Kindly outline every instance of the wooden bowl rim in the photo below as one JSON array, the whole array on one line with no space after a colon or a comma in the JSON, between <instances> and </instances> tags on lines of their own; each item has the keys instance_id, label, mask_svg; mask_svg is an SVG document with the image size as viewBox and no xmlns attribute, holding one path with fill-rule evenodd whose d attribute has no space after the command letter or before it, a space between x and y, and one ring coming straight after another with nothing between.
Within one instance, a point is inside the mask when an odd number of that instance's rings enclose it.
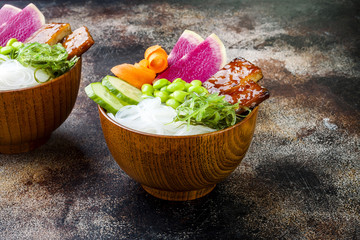
<instances>
[{"instance_id":1,"label":"wooden bowl rim","mask_svg":"<svg viewBox=\"0 0 360 240\"><path fill-rule=\"evenodd\" d=\"M186 138L198 138L198 137L214 135L223 133L231 130L243 124L251 118L253 114L258 111L259 106L256 106L247 117L240 122L232 126L222 130L218 130L213 132L200 134L192 135L174 136L170 135L166 135L154 134L143 132L130 128L127 127L115 121L107 115L105 111L101 106L97 105L99 111L105 118L113 124L119 127L136 134L160 138L173 138L177 139Z\"/></svg>"},{"instance_id":2,"label":"wooden bowl rim","mask_svg":"<svg viewBox=\"0 0 360 240\"><path fill-rule=\"evenodd\" d=\"M81 57L80 57L74 66L68 71L62 75L58 77L48 81L44 83L38 84L34 86L30 87L23 88L10 90L0 90L0 94L11 93L20 92L24 91L31 90L45 86L49 84L51 84L57 81L59 81L65 77L70 74L70 72L78 66L79 63L80 65L82 61Z\"/></svg>"}]
</instances>

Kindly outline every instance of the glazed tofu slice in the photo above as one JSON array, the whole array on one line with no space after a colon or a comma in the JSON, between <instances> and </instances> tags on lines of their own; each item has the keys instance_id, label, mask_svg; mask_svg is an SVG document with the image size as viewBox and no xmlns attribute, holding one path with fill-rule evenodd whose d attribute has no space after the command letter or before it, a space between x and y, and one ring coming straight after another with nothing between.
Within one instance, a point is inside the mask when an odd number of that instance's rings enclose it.
<instances>
[{"instance_id":1,"label":"glazed tofu slice","mask_svg":"<svg viewBox=\"0 0 360 240\"><path fill-rule=\"evenodd\" d=\"M94 41L88 30L85 26L84 26L77 29L72 33L65 38L63 44L63 45L66 49L68 53L68 59L70 59L75 56L80 56L90 48L94 43Z\"/></svg>"},{"instance_id":2,"label":"glazed tofu slice","mask_svg":"<svg viewBox=\"0 0 360 240\"><path fill-rule=\"evenodd\" d=\"M71 34L71 28L70 24L66 23L48 23L50 24L45 24L37 31L28 38L25 42L28 43L38 42L41 43L46 43L50 45L54 45L57 43L61 42L64 38L70 34Z\"/></svg>"},{"instance_id":3,"label":"glazed tofu slice","mask_svg":"<svg viewBox=\"0 0 360 240\"><path fill-rule=\"evenodd\" d=\"M256 66L248 61L242 58L236 58L226 65L212 77L203 83L204 87L211 93L215 93L216 91L220 95L224 95L226 101L232 104L238 103L242 106L252 108L258 105L263 101L267 99L270 95L268 90L257 83L263 76L260 68ZM239 113L244 111L241 107L238 111Z\"/></svg>"},{"instance_id":4,"label":"glazed tofu slice","mask_svg":"<svg viewBox=\"0 0 360 240\"><path fill-rule=\"evenodd\" d=\"M258 105L269 97L270 95L268 90L251 80L250 80L245 83L233 88L229 92L220 94L221 95L225 95L225 100L232 104L239 102L240 105L252 108Z\"/></svg>"},{"instance_id":5,"label":"glazed tofu slice","mask_svg":"<svg viewBox=\"0 0 360 240\"><path fill-rule=\"evenodd\" d=\"M240 84L245 84L245 82L251 80L255 82L259 80L263 77L261 69L243 58L236 58L227 64L220 70L208 80L204 82L204 86L210 91L215 88L217 92L227 92L232 88L237 86Z\"/></svg>"}]
</instances>

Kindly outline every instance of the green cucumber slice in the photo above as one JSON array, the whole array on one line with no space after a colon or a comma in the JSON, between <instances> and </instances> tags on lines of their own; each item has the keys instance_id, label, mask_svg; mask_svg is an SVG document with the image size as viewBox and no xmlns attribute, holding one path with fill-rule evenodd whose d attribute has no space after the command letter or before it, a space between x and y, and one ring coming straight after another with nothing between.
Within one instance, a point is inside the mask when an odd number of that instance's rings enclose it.
<instances>
[{"instance_id":1,"label":"green cucumber slice","mask_svg":"<svg viewBox=\"0 0 360 240\"><path fill-rule=\"evenodd\" d=\"M136 105L143 99L141 98L142 94L141 90L133 86L125 81L113 76L108 75L102 79L102 84L109 89L112 93L116 95L124 105Z\"/></svg>"},{"instance_id":2,"label":"green cucumber slice","mask_svg":"<svg viewBox=\"0 0 360 240\"><path fill-rule=\"evenodd\" d=\"M118 110L124 106L116 96L112 93L104 86L99 82L89 84L86 88L85 86L85 91L89 98L90 98L99 105L105 109L109 112L116 114Z\"/></svg>"}]
</instances>

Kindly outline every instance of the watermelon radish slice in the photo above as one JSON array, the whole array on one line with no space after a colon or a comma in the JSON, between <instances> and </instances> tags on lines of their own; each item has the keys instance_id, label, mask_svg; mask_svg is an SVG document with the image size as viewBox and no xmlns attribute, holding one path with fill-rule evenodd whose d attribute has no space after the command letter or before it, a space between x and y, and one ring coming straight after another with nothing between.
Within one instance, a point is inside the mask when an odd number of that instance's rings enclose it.
<instances>
[{"instance_id":1,"label":"watermelon radish slice","mask_svg":"<svg viewBox=\"0 0 360 240\"><path fill-rule=\"evenodd\" d=\"M18 13L21 12L21 9L18 8L8 4L5 4L0 10L0 26L5 23L12 17Z\"/></svg>"},{"instance_id":2,"label":"watermelon radish slice","mask_svg":"<svg viewBox=\"0 0 360 240\"><path fill-rule=\"evenodd\" d=\"M224 46L220 39L213 33L208 37L194 49L188 53L169 67L162 73L158 75L156 79L165 78L171 81L177 78L182 78L185 82L190 82L195 79L203 82L208 79L223 67L226 63L226 51Z\"/></svg>"},{"instance_id":3,"label":"watermelon radish slice","mask_svg":"<svg viewBox=\"0 0 360 240\"><path fill-rule=\"evenodd\" d=\"M170 66L173 64L185 55L194 49L201 43L204 39L196 33L192 31L188 30L185 30L180 37L176 43L168 57L168 66Z\"/></svg>"},{"instance_id":4,"label":"watermelon radish slice","mask_svg":"<svg viewBox=\"0 0 360 240\"><path fill-rule=\"evenodd\" d=\"M45 19L43 15L34 4L30 3L32 4L27 5L23 10L12 17L4 24L0 26L0 46L5 46L7 41L12 38L16 38L19 41L23 42L29 37L45 23Z\"/></svg>"}]
</instances>

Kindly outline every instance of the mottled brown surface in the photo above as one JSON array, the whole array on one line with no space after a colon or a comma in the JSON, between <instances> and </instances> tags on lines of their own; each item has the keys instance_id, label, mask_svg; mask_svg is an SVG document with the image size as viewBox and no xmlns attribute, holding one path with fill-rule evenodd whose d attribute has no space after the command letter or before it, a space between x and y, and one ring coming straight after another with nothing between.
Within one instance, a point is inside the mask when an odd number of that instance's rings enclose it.
<instances>
[{"instance_id":1,"label":"mottled brown surface","mask_svg":"<svg viewBox=\"0 0 360 240\"><path fill-rule=\"evenodd\" d=\"M356 1L229 1L111 1L33 1L43 12L49 22L70 22L73 29L86 25L97 43L84 55L82 78L78 99L70 116L64 124L54 132L49 142L38 150L22 155L0 155L0 239L360 239L360 136L360 71L359 56L360 52L359 5ZM220 184L207 196L198 200L180 203L159 200L150 196L118 167L107 149L101 130L96 105L86 97L83 88L91 82L98 81L116 64L137 62L142 58L144 50L151 45L160 44L169 52L184 29L196 30L203 38L214 32L221 38L226 46L229 60L241 56L260 66L265 77L260 83L270 90L272 96L261 105L253 142L246 157L233 174ZM23 7L29 2L10 1L16 6Z\"/></svg>"}]
</instances>

